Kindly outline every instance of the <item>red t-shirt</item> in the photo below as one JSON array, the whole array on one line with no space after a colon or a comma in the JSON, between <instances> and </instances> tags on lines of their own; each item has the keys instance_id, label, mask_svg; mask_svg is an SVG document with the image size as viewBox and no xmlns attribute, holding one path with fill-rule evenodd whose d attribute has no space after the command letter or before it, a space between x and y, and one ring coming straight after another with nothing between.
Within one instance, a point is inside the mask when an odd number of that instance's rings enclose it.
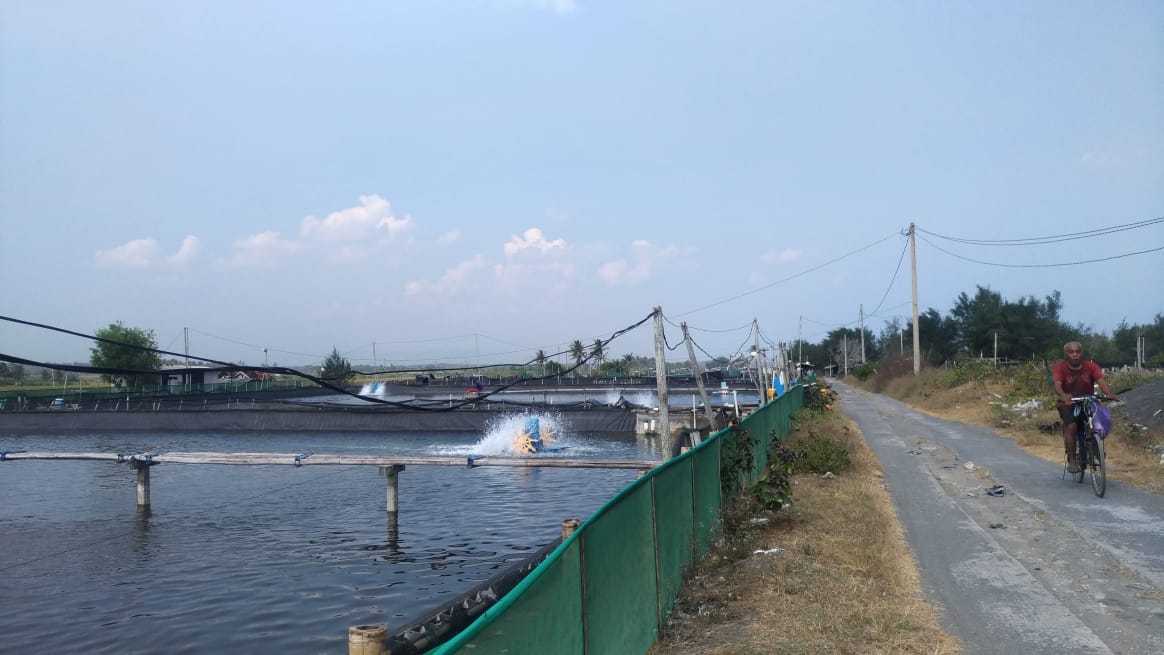
<instances>
[{"instance_id":1,"label":"red t-shirt","mask_svg":"<svg viewBox=\"0 0 1164 655\"><path fill-rule=\"evenodd\" d=\"M1057 363L1053 369L1053 380L1061 382L1062 390L1075 397L1094 394L1094 383L1104 377L1101 368L1092 361L1088 360L1083 361L1080 370L1071 370L1065 360ZM1068 406L1070 403L1065 403L1060 400L1057 406Z\"/></svg>"}]
</instances>

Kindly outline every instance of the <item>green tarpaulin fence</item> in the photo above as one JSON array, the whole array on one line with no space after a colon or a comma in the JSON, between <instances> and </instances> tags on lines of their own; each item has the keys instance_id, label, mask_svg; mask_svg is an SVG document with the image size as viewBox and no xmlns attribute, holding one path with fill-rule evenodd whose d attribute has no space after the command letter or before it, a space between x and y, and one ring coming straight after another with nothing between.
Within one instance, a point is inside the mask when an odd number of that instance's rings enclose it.
<instances>
[{"instance_id":1,"label":"green tarpaulin fence","mask_svg":"<svg viewBox=\"0 0 1164 655\"><path fill-rule=\"evenodd\" d=\"M684 575L708 550L720 531L719 513L725 499L721 497L721 455L729 430L721 430L692 450L673 459L647 473L607 502L520 584L459 635L434 651L440 655L529 654L627 655L644 654L653 643L682 586ZM788 435L792 415L802 407L803 387L797 386L740 421L754 440L754 464L746 479L752 481L766 468L769 444Z\"/></svg>"}]
</instances>

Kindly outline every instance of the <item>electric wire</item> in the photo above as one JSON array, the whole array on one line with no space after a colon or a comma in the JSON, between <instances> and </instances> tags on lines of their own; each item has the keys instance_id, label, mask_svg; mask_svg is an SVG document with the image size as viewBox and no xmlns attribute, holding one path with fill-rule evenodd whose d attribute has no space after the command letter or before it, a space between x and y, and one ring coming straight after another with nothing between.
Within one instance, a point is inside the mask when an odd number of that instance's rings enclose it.
<instances>
[{"instance_id":1,"label":"electric wire","mask_svg":"<svg viewBox=\"0 0 1164 655\"><path fill-rule=\"evenodd\" d=\"M906 240L896 268L889 284L881 299L876 307L870 314L875 314L881 307L887 298L892 289L901 268L909 244L908 240Z\"/></svg>"},{"instance_id":2,"label":"electric wire","mask_svg":"<svg viewBox=\"0 0 1164 655\"><path fill-rule=\"evenodd\" d=\"M1115 233L1145 227L1159 223L1164 222L1164 217L1160 217L1132 223L1112 226L1079 232L1029 238L992 240L951 237L935 233L916 226L916 230L941 239L952 241L969 245L1007 246L1041 245Z\"/></svg>"},{"instance_id":3,"label":"electric wire","mask_svg":"<svg viewBox=\"0 0 1164 655\"><path fill-rule=\"evenodd\" d=\"M1164 250L1164 246L1106 257L1048 264L1011 264L979 260L954 253L941 247L924 237L919 237L924 241L938 250L955 258L983 265L1008 268L1051 268L1103 262Z\"/></svg>"},{"instance_id":4,"label":"electric wire","mask_svg":"<svg viewBox=\"0 0 1164 655\"><path fill-rule=\"evenodd\" d=\"M336 378L321 378L287 367L266 367L244 366L200 356L193 357L198 361L218 364L219 368L185 368L165 369L167 374L176 374L188 372L241 371L254 371L295 376L309 380L332 392L360 399L367 402L416 411L447 412L487 398L524 381L547 379L574 371L595 357L595 349L588 354L573 366L555 374L516 380L491 391L442 407L424 407L359 394L330 383ZM70 372L104 374L124 376L157 375L161 371L150 369L133 369L46 363L1 353L0 361ZM0 320L57 332L141 351L182 357L186 354L137 345L26 320L0 315ZM655 316L653 311L638 322L616 331L607 340L596 339L604 347L623 335L641 326ZM503 367L522 367L534 364L535 359L521 364L498 364L483 366L438 369L443 371L456 370L478 370ZM352 370L356 375L374 375L381 372L365 372Z\"/></svg>"},{"instance_id":5,"label":"electric wire","mask_svg":"<svg viewBox=\"0 0 1164 655\"><path fill-rule=\"evenodd\" d=\"M889 235L862 247L805 270L765 285L734 295L700 307L677 314L676 317L686 316L703 311L768 289L805 275L865 251L883 242L900 235L899 230Z\"/></svg>"}]
</instances>

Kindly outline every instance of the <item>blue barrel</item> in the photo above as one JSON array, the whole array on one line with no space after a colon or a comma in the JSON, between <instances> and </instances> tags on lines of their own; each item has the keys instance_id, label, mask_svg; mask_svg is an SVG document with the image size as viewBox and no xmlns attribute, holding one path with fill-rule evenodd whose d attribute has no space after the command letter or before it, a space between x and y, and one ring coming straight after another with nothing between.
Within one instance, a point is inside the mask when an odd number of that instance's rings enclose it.
<instances>
[{"instance_id":1,"label":"blue barrel","mask_svg":"<svg viewBox=\"0 0 1164 655\"><path fill-rule=\"evenodd\" d=\"M536 417L530 417L526 419L525 430L529 436L530 442L535 452L541 452L543 445L540 433L540 420Z\"/></svg>"}]
</instances>

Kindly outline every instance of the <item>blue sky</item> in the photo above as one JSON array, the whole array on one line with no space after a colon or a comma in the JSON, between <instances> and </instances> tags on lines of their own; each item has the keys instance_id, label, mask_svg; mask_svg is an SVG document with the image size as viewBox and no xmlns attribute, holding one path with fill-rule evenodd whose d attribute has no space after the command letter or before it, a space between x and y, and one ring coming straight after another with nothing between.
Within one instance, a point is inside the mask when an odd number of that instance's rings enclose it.
<instances>
[{"instance_id":1,"label":"blue sky","mask_svg":"<svg viewBox=\"0 0 1164 655\"><path fill-rule=\"evenodd\" d=\"M857 319L862 304L874 332L910 306L908 255L892 286L909 222L934 234L973 239L1013 239L1071 233L1164 217L1164 4L1157 2L739 2L733 3L494 0L391 2L45 2L0 4L0 314L90 333L116 320L155 331L160 347L181 352L188 327L191 354L251 363L315 364L335 346L360 368L382 363L525 361L535 351L608 336L662 306L669 320L689 322L699 345L716 355L736 353L754 317L769 340L806 339ZM1164 247L1164 222L1100 237L1019 249L918 240L919 305L947 312L957 294L983 284L1011 298L1062 291L1065 319L1108 331L1120 321L1147 322L1164 309L1164 251L1072 267L1010 268L969 263L933 248L996 263L1056 264ZM87 360L89 342L0 322L0 352L47 361ZM612 354L652 352L649 324L611 344Z\"/></svg>"}]
</instances>

